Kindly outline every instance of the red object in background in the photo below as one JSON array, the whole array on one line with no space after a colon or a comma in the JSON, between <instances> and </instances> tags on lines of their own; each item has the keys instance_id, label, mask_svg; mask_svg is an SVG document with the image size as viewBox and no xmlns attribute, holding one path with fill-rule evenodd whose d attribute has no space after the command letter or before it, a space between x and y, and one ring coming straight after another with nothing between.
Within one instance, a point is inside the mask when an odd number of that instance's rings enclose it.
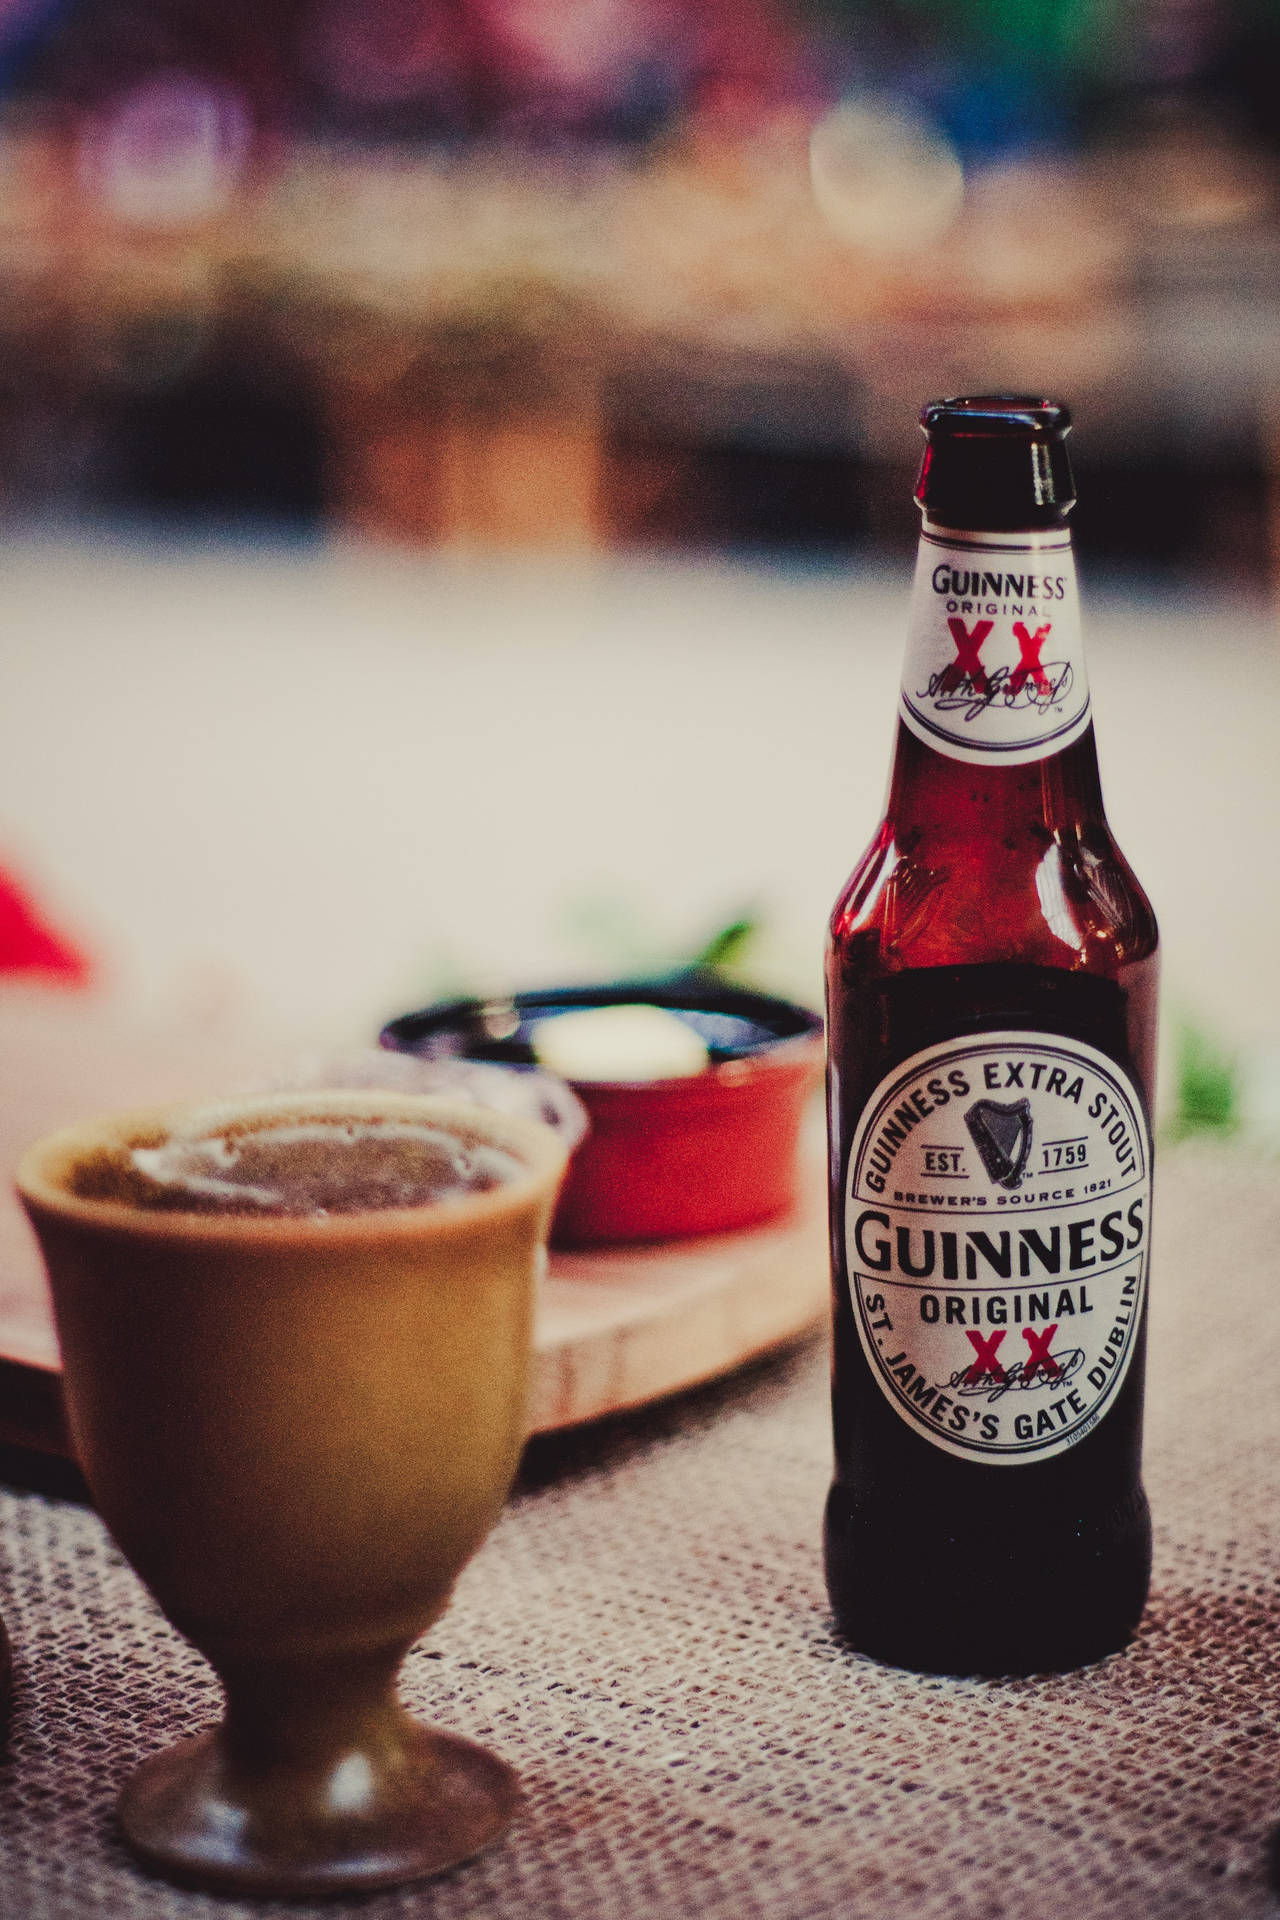
<instances>
[{"instance_id":1,"label":"red object in background","mask_svg":"<svg viewBox=\"0 0 1280 1920\"><path fill-rule=\"evenodd\" d=\"M30 897L9 874L0 869L0 975L24 975L59 981L68 985L83 985L91 978L92 969L86 956L44 923Z\"/></svg>"},{"instance_id":2,"label":"red object in background","mask_svg":"<svg viewBox=\"0 0 1280 1920\"><path fill-rule=\"evenodd\" d=\"M797 1141L804 1108L822 1068L822 1039L811 1037L781 1042L745 1058L722 1062L695 1076L644 1083L571 1083L590 1116L590 1129L574 1154L553 1220L552 1243L563 1248L736 1231L782 1214L795 1204L797 1191Z\"/></svg>"},{"instance_id":3,"label":"red object in background","mask_svg":"<svg viewBox=\"0 0 1280 1920\"><path fill-rule=\"evenodd\" d=\"M693 968L659 978L544 989L503 997L443 1001L388 1022L379 1039L384 1048L422 1058L494 1061L520 1067L534 1064L534 1024L572 1008L647 1005L685 1014L710 1047L711 1064L688 1077L629 1082L574 1079L568 1083L586 1110L591 1126L574 1151L552 1223L552 1245L565 1248L669 1240L737 1231L787 1213L797 1203L799 1131L807 1099L820 1077L823 1061L822 1020L806 1008L729 982L713 972Z\"/></svg>"}]
</instances>

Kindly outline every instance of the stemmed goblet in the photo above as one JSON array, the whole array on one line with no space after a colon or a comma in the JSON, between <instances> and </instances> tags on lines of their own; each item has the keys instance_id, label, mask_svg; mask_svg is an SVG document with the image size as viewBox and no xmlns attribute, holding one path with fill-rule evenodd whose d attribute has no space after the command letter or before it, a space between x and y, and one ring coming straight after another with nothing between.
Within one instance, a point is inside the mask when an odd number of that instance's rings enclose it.
<instances>
[{"instance_id":1,"label":"stemmed goblet","mask_svg":"<svg viewBox=\"0 0 1280 1920\"><path fill-rule=\"evenodd\" d=\"M390 1885L454 1865L503 1830L518 1792L510 1767L474 1744L411 1718L396 1697L395 1676L409 1645L445 1610L455 1578L498 1516L523 1444L535 1282L565 1153L549 1128L445 1099L351 1091L257 1097L208 1111L133 1113L71 1129L41 1142L23 1158L18 1181L50 1274L74 1447L100 1514L171 1622L213 1663L227 1696L222 1725L149 1758L123 1788L119 1817L137 1853L174 1876L228 1889L306 1896ZM431 1204L303 1214L189 1212L141 1205L120 1170L134 1151L213 1123L253 1130L320 1124L429 1125L511 1157L512 1174L486 1190L447 1195Z\"/></svg>"}]
</instances>

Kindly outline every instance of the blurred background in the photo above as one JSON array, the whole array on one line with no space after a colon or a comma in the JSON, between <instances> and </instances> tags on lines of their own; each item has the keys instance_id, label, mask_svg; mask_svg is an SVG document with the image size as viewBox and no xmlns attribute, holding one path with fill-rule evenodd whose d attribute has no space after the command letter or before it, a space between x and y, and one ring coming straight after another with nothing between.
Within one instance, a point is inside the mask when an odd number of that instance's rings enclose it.
<instances>
[{"instance_id":1,"label":"blurred background","mask_svg":"<svg viewBox=\"0 0 1280 1920\"><path fill-rule=\"evenodd\" d=\"M11 514L126 514L356 531L407 542L842 552L910 548L918 405L941 390L1052 388L1076 403L1085 532L1096 558L1261 584L1271 569L1280 411L1280 9L1273 0L276 0L0 0L0 469Z\"/></svg>"},{"instance_id":2,"label":"blurred background","mask_svg":"<svg viewBox=\"0 0 1280 1920\"><path fill-rule=\"evenodd\" d=\"M1043 390L1070 401L1104 771L1118 830L1164 916L1178 1028L1214 1087L1280 1045L1273 1003L1276 626L1280 525L1280 13L1276 0L275 0L0 0L0 668L0 856L11 864L10 948L31 976L76 981L204 1025L250 1017L345 1036L438 992L671 964L742 920L741 965L812 1000L827 906L874 824L887 760L912 547L920 403L947 391Z\"/></svg>"}]
</instances>

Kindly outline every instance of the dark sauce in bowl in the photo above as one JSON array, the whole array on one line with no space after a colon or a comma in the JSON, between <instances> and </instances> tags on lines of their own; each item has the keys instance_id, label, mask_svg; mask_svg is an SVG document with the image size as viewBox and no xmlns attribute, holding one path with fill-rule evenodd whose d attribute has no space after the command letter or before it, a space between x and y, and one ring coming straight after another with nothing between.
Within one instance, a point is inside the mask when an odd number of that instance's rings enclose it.
<instances>
[{"instance_id":1,"label":"dark sauce in bowl","mask_svg":"<svg viewBox=\"0 0 1280 1920\"><path fill-rule=\"evenodd\" d=\"M787 1213L797 1198L797 1146L802 1113L822 1068L821 1018L798 1005L726 983L719 975L688 972L668 977L534 991L511 996L443 1002L389 1022L380 1036L383 1048L428 1059L461 1058L528 1068L534 1064L532 1036L535 1023L580 1009L632 1005L660 1007L687 1022L708 1048L708 1065L702 1072L651 1081L571 1080L591 1127L573 1155L553 1224L554 1243L573 1247L675 1239L743 1229Z\"/></svg>"},{"instance_id":2,"label":"dark sauce in bowl","mask_svg":"<svg viewBox=\"0 0 1280 1920\"><path fill-rule=\"evenodd\" d=\"M532 1035L535 1024L558 1014L587 1008L641 1004L665 1009L687 1023L708 1048L710 1066L754 1057L782 1042L809 1039L822 1032L821 1018L810 1010L766 994L728 984L717 974L686 973L661 979L625 980L606 984L530 991L512 996L442 1002L389 1022L379 1038L384 1048L425 1058L459 1057L518 1065L535 1064Z\"/></svg>"}]
</instances>

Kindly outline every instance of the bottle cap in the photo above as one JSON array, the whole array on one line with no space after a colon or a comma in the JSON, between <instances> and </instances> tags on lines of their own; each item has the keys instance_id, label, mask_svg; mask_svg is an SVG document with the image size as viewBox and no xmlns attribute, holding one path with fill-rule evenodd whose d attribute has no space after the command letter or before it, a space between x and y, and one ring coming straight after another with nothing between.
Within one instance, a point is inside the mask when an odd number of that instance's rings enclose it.
<instances>
[{"instance_id":1,"label":"bottle cap","mask_svg":"<svg viewBox=\"0 0 1280 1920\"><path fill-rule=\"evenodd\" d=\"M1060 403L1036 397L996 395L956 397L928 403L919 417L927 441L914 498L933 522L944 527L996 531L1060 525L1077 498L1065 440L1072 424L1068 409Z\"/></svg>"}]
</instances>

